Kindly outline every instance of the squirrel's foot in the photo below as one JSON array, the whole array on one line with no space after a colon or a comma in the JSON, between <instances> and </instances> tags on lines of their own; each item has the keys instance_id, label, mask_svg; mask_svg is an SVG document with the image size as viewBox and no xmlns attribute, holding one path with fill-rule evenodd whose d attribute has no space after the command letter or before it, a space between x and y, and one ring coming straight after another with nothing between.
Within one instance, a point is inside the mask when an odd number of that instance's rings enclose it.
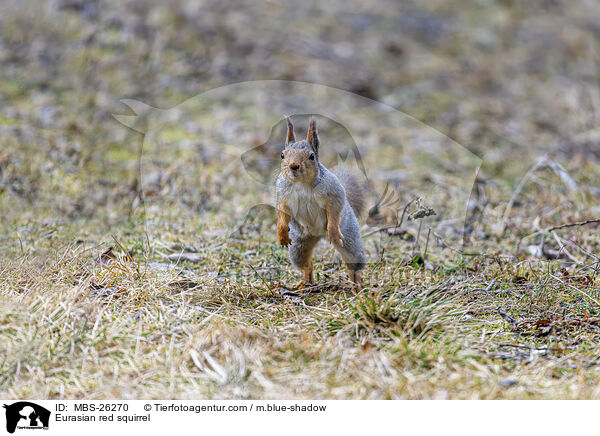
<instances>
[{"instance_id":1,"label":"squirrel's foot","mask_svg":"<svg viewBox=\"0 0 600 436\"><path fill-rule=\"evenodd\" d=\"M301 280L295 285L295 289L302 289L314 286L314 282L310 281Z\"/></svg>"},{"instance_id":2,"label":"squirrel's foot","mask_svg":"<svg viewBox=\"0 0 600 436\"><path fill-rule=\"evenodd\" d=\"M307 264L300 268L303 274L303 278L297 285L298 288L303 288L312 286L315 282L312 261L309 260Z\"/></svg>"},{"instance_id":3,"label":"squirrel's foot","mask_svg":"<svg viewBox=\"0 0 600 436\"><path fill-rule=\"evenodd\" d=\"M348 278L351 283L353 289L358 290L362 287L363 283L361 271L357 270L352 270L348 268Z\"/></svg>"}]
</instances>

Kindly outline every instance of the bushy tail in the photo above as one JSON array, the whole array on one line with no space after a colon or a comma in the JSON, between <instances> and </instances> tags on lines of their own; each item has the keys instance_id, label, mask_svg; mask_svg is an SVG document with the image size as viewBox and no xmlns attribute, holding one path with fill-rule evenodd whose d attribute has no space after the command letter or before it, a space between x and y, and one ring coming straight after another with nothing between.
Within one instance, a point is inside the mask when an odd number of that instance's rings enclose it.
<instances>
[{"instance_id":1,"label":"bushy tail","mask_svg":"<svg viewBox=\"0 0 600 436\"><path fill-rule=\"evenodd\" d=\"M346 192L346 195L351 206L356 216L359 220L364 210L365 204L365 187L362 185L354 174L346 168L342 166L337 166L331 170L338 178L342 184Z\"/></svg>"}]
</instances>

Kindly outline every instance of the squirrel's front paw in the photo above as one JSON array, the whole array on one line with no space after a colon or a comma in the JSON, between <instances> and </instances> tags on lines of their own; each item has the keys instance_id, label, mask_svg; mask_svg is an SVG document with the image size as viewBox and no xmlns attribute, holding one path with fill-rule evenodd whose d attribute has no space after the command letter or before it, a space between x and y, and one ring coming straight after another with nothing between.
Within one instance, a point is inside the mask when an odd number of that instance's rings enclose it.
<instances>
[{"instance_id":1,"label":"squirrel's front paw","mask_svg":"<svg viewBox=\"0 0 600 436\"><path fill-rule=\"evenodd\" d=\"M289 237L289 236L288 232L280 232L278 236L280 245L284 247L289 246L287 245L291 244L291 240Z\"/></svg>"},{"instance_id":2,"label":"squirrel's front paw","mask_svg":"<svg viewBox=\"0 0 600 436\"><path fill-rule=\"evenodd\" d=\"M328 226L328 238L329 242L335 245L343 246L343 241L344 237L341 232L340 233L339 227L330 226L329 228Z\"/></svg>"}]
</instances>

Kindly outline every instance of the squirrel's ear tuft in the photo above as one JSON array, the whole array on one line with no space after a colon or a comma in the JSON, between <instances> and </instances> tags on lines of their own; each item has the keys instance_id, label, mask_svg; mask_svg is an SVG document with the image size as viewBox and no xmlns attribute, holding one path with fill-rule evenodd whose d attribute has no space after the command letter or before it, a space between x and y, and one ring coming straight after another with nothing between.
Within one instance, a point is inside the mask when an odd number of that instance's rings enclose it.
<instances>
[{"instance_id":1,"label":"squirrel's ear tuft","mask_svg":"<svg viewBox=\"0 0 600 436\"><path fill-rule=\"evenodd\" d=\"M308 130L307 139L307 140L314 148L318 156L319 144L320 142L318 136L316 121L312 118L311 118Z\"/></svg>"},{"instance_id":2,"label":"squirrel's ear tuft","mask_svg":"<svg viewBox=\"0 0 600 436\"><path fill-rule=\"evenodd\" d=\"M286 146L290 143L295 142L294 126L293 125L290 118L286 117L287 128L286 145Z\"/></svg>"}]
</instances>

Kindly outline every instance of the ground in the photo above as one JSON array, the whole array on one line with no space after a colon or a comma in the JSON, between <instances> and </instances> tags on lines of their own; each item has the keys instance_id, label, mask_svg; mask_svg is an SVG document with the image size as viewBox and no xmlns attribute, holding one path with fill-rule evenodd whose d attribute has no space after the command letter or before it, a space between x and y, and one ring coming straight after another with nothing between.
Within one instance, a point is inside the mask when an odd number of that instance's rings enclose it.
<instances>
[{"instance_id":1,"label":"ground","mask_svg":"<svg viewBox=\"0 0 600 436\"><path fill-rule=\"evenodd\" d=\"M599 12L593 1L424 2L331 2L290 9L274 3L170 2L54 1L33 11L10 2L2 6L0 22L0 339L0 396L14 398L154 398L485 399L600 398L599 224L600 214L600 100L598 64ZM403 122L395 124L365 100L348 110L341 128L329 114L318 111L323 150L356 139L369 180L369 209L361 227L369 260L364 288L352 290L330 245L322 242L315 254L316 288L298 291L290 287L300 278L276 240L274 214L268 204L280 130L277 119L261 119L257 107L227 95L203 106L202 93L220 86L267 78L316 83L391 105ZM129 98L166 111L144 124L122 125L141 105L120 100ZM325 109L332 101L319 93L310 103ZM306 128L307 116L297 116L299 128ZM437 214L419 218L429 206ZM248 175L260 184L243 182Z\"/></svg>"}]
</instances>

